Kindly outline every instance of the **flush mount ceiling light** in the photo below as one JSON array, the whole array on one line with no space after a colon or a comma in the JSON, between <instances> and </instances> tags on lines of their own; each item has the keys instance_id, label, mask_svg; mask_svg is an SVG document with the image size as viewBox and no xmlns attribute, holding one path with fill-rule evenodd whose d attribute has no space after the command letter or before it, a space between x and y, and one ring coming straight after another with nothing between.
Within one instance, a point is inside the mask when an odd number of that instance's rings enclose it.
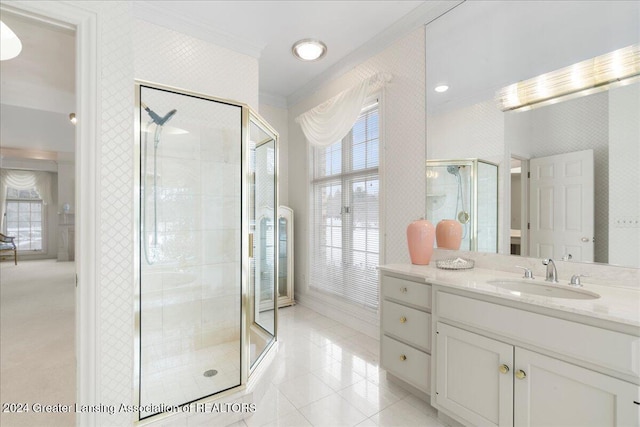
<instances>
[{"instance_id":1,"label":"flush mount ceiling light","mask_svg":"<svg viewBox=\"0 0 640 427\"><path fill-rule=\"evenodd\" d=\"M19 38L4 22L0 21L0 60L8 60L18 56L22 49L22 44Z\"/></svg>"},{"instance_id":2,"label":"flush mount ceiling light","mask_svg":"<svg viewBox=\"0 0 640 427\"><path fill-rule=\"evenodd\" d=\"M496 100L501 111L506 111L532 107L537 104L543 105L554 101L561 97L581 95L604 89L615 83L631 82L640 76L640 45L633 45L544 74L504 87L496 93Z\"/></svg>"},{"instance_id":3,"label":"flush mount ceiling light","mask_svg":"<svg viewBox=\"0 0 640 427\"><path fill-rule=\"evenodd\" d=\"M442 84L444 85L439 85L434 88L435 91L439 93L447 92L446 91L450 88L448 87L450 86Z\"/></svg>"},{"instance_id":4,"label":"flush mount ceiling light","mask_svg":"<svg viewBox=\"0 0 640 427\"><path fill-rule=\"evenodd\" d=\"M327 49L326 45L322 42L318 40L310 39L304 39L296 42L292 47L292 52L295 57L301 60L306 61L314 61L318 60L323 57L327 53Z\"/></svg>"}]
</instances>

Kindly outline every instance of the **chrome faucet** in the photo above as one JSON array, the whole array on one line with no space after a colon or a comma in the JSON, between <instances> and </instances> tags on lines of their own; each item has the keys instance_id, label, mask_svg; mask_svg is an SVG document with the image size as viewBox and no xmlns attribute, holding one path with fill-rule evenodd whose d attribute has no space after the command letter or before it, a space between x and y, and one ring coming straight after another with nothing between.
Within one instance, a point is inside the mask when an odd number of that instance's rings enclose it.
<instances>
[{"instance_id":1,"label":"chrome faucet","mask_svg":"<svg viewBox=\"0 0 640 427\"><path fill-rule=\"evenodd\" d=\"M543 265L547 265L546 275L546 279L544 280L554 283L558 283L558 276L556 267L555 263L552 259L548 258L550 259L545 259L542 261Z\"/></svg>"}]
</instances>

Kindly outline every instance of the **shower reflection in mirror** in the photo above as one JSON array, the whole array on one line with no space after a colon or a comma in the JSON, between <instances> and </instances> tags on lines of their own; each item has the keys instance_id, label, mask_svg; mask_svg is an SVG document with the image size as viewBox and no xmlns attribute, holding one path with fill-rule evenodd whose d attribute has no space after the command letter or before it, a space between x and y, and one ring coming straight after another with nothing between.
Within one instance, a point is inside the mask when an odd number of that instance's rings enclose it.
<instances>
[{"instance_id":1,"label":"shower reflection in mirror","mask_svg":"<svg viewBox=\"0 0 640 427\"><path fill-rule=\"evenodd\" d=\"M486 252L497 252L498 234L497 230L498 218L498 202L497 198L498 180L498 169L496 164L480 159L463 159L461 160L427 160L426 165L426 196L427 218L435 226L442 221L454 221L460 224L462 228L462 238L459 250L476 250Z\"/></svg>"}]
</instances>

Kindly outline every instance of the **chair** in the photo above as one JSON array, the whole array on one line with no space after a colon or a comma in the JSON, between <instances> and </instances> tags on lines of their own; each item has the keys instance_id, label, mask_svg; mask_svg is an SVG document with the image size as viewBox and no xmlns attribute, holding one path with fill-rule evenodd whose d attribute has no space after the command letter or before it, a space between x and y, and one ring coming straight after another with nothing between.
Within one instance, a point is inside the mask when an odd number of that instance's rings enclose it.
<instances>
[{"instance_id":1,"label":"chair","mask_svg":"<svg viewBox=\"0 0 640 427\"><path fill-rule=\"evenodd\" d=\"M0 233L0 252L11 251L13 252L14 260L15 265L17 265L17 248L14 242L15 237L10 237Z\"/></svg>"}]
</instances>

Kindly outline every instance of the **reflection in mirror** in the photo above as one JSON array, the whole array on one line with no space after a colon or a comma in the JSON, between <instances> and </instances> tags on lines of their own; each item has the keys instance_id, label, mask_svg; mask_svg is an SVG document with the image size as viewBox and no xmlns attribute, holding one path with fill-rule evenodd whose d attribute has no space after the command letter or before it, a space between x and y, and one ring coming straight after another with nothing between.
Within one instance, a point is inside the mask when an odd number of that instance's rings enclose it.
<instances>
[{"instance_id":1,"label":"reflection in mirror","mask_svg":"<svg viewBox=\"0 0 640 427\"><path fill-rule=\"evenodd\" d=\"M640 2L515 2L475 1L464 3L426 26L427 138L427 159L480 157L499 164L499 252L640 267L640 185L640 146L640 84L635 77L599 93L581 92L580 96L525 111L500 112L494 96L501 88L629 46L638 45L640 30ZM579 175L586 179L589 167L593 172L592 184L579 184L583 190L578 191L574 181L550 183L550 176L571 175L572 181ZM564 235L566 231L578 231L566 241L548 241L539 234ZM562 158L591 152L592 162ZM450 88L447 92L437 93L432 89L446 83ZM532 184L534 173L543 180ZM582 228L592 222L592 229Z\"/></svg>"},{"instance_id":2,"label":"reflection in mirror","mask_svg":"<svg viewBox=\"0 0 640 427\"><path fill-rule=\"evenodd\" d=\"M498 170L497 165L478 159L468 159L464 160L428 160L426 168L427 210L426 218L434 224L438 230L455 225L457 229L462 229L460 242L452 245L441 243L442 230L437 233L438 238L437 245L441 248L467 250L475 250L483 252L497 252L497 246L498 238L497 233L498 217L497 188Z\"/></svg>"},{"instance_id":3,"label":"reflection in mirror","mask_svg":"<svg viewBox=\"0 0 640 427\"><path fill-rule=\"evenodd\" d=\"M249 328L250 344L250 362L252 366L270 345L275 336L276 308L277 299L275 290L277 265L276 255L277 228L275 222L276 208L276 154L276 136L255 117L251 116L249 126L250 174L252 178L249 193L250 253L250 276L249 281L251 305L251 320Z\"/></svg>"}]
</instances>

